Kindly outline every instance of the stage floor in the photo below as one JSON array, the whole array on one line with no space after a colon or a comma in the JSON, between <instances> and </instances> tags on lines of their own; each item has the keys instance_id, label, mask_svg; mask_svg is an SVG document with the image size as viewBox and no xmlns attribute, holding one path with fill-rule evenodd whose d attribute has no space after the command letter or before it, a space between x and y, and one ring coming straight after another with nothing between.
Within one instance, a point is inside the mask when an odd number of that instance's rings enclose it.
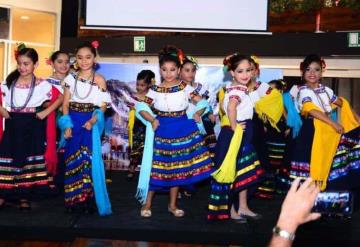
<instances>
[{"instance_id":1,"label":"stage floor","mask_svg":"<svg viewBox=\"0 0 360 247\"><path fill-rule=\"evenodd\" d=\"M168 196L159 194L154 199L151 218L147 219L140 217L140 205L135 199L136 181L126 181L126 172L111 172L110 176L113 182L108 186L113 210L113 216L101 217L97 215L68 214L64 212L62 195L55 196L34 202L32 210L25 213L14 207L5 207L0 212L0 239L5 240L42 240L71 241L77 238L90 238L147 241L189 243L218 245L265 246L271 236L271 230L276 221L283 198L279 197L272 200L252 199L249 204L255 211L264 215L263 219L256 221L250 221L246 224L239 224L231 220L219 222L207 222L206 217L206 212L209 190L207 182L198 185L196 192L192 198L183 198L179 200L179 206L185 210L186 216L180 219L173 216L167 212L167 206ZM355 212L351 220L328 218L324 218L319 221L305 225L298 230L294 246L360 246L360 212Z\"/></svg>"}]
</instances>

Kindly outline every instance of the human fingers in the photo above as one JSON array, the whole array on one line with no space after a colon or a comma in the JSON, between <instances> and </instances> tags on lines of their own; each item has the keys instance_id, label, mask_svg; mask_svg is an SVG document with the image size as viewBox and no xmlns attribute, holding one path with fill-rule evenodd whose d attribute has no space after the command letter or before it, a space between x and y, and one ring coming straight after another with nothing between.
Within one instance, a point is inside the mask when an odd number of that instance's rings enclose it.
<instances>
[{"instance_id":1,"label":"human fingers","mask_svg":"<svg viewBox=\"0 0 360 247\"><path fill-rule=\"evenodd\" d=\"M312 178L311 177L307 178L301 185L300 184L299 191L303 191L307 189L308 189L308 188L313 182Z\"/></svg>"},{"instance_id":2,"label":"human fingers","mask_svg":"<svg viewBox=\"0 0 360 247\"><path fill-rule=\"evenodd\" d=\"M300 182L300 178L296 178L293 182L289 190L288 194L291 193L295 193L297 190L299 186Z\"/></svg>"},{"instance_id":3,"label":"human fingers","mask_svg":"<svg viewBox=\"0 0 360 247\"><path fill-rule=\"evenodd\" d=\"M304 222L304 223L316 220L320 218L321 216L321 214L319 213L310 213L306 218Z\"/></svg>"}]
</instances>

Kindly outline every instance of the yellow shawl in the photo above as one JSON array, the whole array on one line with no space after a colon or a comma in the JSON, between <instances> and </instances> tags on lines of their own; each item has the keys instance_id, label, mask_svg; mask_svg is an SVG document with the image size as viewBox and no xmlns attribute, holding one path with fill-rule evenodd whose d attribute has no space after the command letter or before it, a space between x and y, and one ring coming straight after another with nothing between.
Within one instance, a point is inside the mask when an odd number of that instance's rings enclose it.
<instances>
[{"instance_id":1,"label":"yellow shawl","mask_svg":"<svg viewBox=\"0 0 360 247\"><path fill-rule=\"evenodd\" d=\"M335 156L340 139L341 135L336 132L331 126L318 119L314 118L314 125L315 131L312 146L310 165L310 174L311 178L318 182L319 182L321 190L325 190L327 183L328 176L330 171L334 156ZM340 123L345 129L345 133L359 126L354 117L349 104L345 99L341 98L343 102L343 106L341 107L340 114L341 118ZM307 102L303 104L302 111L302 115L307 116L311 110L316 110L321 111L318 107L311 102Z\"/></svg>"},{"instance_id":2,"label":"yellow shawl","mask_svg":"<svg viewBox=\"0 0 360 247\"><path fill-rule=\"evenodd\" d=\"M230 122L226 114L223 110L223 101L225 96L225 92L224 88L221 88L218 93L219 105L219 115L221 127L226 126L230 126Z\"/></svg>"},{"instance_id":3,"label":"yellow shawl","mask_svg":"<svg viewBox=\"0 0 360 247\"><path fill-rule=\"evenodd\" d=\"M129 112L128 129L128 133L129 147L132 148L133 146L133 129L135 121L135 109L133 108L131 108Z\"/></svg>"},{"instance_id":4,"label":"yellow shawl","mask_svg":"<svg viewBox=\"0 0 360 247\"><path fill-rule=\"evenodd\" d=\"M236 167L237 157L242 140L243 132L241 125L237 124L236 127L234 134L231 140L229 148L223 161L221 165L216 171L212 173L212 176L217 182L222 183L231 183L235 180L236 172Z\"/></svg>"},{"instance_id":5,"label":"yellow shawl","mask_svg":"<svg viewBox=\"0 0 360 247\"><path fill-rule=\"evenodd\" d=\"M255 104L255 110L259 117L264 123L269 122L271 126L280 132L280 131L276 125L279 121L280 120L284 110L283 106L283 102L282 95L277 89L272 89L270 93L263 97L258 101Z\"/></svg>"}]
</instances>

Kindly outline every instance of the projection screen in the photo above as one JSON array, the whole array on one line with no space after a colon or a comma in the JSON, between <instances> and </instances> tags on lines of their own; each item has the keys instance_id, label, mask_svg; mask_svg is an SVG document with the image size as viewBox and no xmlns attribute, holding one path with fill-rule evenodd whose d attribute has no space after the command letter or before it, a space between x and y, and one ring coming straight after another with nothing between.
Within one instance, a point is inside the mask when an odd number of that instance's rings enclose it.
<instances>
[{"instance_id":1,"label":"projection screen","mask_svg":"<svg viewBox=\"0 0 360 247\"><path fill-rule=\"evenodd\" d=\"M198 32L214 32L227 33L250 32L267 32L268 0L223 0L219 1L211 0L170 0L172 1L161 0L86 0L86 7L85 28L92 28L130 30L142 31L140 30L161 31Z\"/></svg>"}]
</instances>

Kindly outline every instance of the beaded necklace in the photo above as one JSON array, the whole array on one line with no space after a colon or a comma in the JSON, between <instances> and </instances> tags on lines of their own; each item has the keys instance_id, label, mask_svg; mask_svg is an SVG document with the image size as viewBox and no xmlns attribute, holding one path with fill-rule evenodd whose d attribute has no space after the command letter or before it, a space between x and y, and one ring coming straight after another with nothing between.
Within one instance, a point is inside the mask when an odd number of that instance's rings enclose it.
<instances>
[{"instance_id":1,"label":"beaded necklace","mask_svg":"<svg viewBox=\"0 0 360 247\"><path fill-rule=\"evenodd\" d=\"M74 93L76 96L78 98L82 100L86 99L88 96L89 98L89 96L91 92L93 87L92 86L94 82L95 74L94 72L92 75L92 79L90 83L90 88L86 95L85 96L85 97L80 96L77 89L78 77L79 73L77 73L75 79Z\"/></svg>"},{"instance_id":2,"label":"beaded necklace","mask_svg":"<svg viewBox=\"0 0 360 247\"><path fill-rule=\"evenodd\" d=\"M35 86L36 80L36 78L33 74L30 89L24 104L21 106L17 107L15 106L13 101L15 90L15 86L17 82L18 79L17 79L12 83L10 91L11 91L10 100L11 109L17 109L15 110L20 111L24 109L25 109L31 98L33 94Z\"/></svg>"}]
</instances>

